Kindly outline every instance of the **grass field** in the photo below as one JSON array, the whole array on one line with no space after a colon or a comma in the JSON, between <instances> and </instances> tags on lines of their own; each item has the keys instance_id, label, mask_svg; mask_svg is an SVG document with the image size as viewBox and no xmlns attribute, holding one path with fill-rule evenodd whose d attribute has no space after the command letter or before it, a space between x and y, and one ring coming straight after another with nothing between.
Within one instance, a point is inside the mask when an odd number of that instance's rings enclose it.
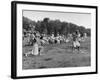
<instances>
[{"instance_id":1,"label":"grass field","mask_svg":"<svg viewBox=\"0 0 100 80\"><path fill-rule=\"evenodd\" d=\"M21 59L23 59L22 63L23 62L22 68L25 69L35 69L50 68L54 68L69 67L77 67L90 66L91 64L91 57L89 56L91 56L90 52L91 54L90 50L91 52L90 46L91 46L90 42L91 44L90 38L87 39L83 42L81 42L81 46L80 51L73 51L71 47L71 43L54 44L52 45L53 44L45 45L44 48L43 54L42 52L40 56L36 56L30 55L27 57L23 56L23 58ZM27 52L32 49L32 46L25 46L27 47L23 47L23 53Z\"/></svg>"}]
</instances>

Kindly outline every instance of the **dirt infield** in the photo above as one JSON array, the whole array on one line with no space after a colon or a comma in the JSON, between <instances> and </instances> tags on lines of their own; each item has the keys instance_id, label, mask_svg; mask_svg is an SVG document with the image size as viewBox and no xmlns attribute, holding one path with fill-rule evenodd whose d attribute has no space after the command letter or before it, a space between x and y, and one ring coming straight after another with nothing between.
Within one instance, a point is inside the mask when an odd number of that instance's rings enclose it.
<instances>
[{"instance_id":1,"label":"dirt infield","mask_svg":"<svg viewBox=\"0 0 100 80\"><path fill-rule=\"evenodd\" d=\"M23 59L22 63L23 62L22 68L25 69L35 69L50 68L54 68L69 67L77 67L86 66L90 66L91 64L90 65L91 61L91 57L89 56L91 56L90 52L91 54L90 50L91 52L90 46L91 46L90 44L91 42L89 37L86 41L82 42L81 43L80 51L73 51L71 47L71 43L54 44L49 44L44 46L44 52L40 54L42 55L36 56L30 55L26 57L25 58L24 54L22 59ZM32 46L27 46L23 47L23 54L28 51L32 49Z\"/></svg>"}]
</instances>

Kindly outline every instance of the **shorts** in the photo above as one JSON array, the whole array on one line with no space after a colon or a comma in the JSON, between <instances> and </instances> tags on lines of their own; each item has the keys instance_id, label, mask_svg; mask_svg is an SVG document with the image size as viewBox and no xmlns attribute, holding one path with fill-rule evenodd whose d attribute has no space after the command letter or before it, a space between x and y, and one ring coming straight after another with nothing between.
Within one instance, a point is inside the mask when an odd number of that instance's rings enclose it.
<instances>
[{"instance_id":1,"label":"shorts","mask_svg":"<svg viewBox=\"0 0 100 80\"><path fill-rule=\"evenodd\" d=\"M73 41L73 46L76 47L80 47L80 42L78 41Z\"/></svg>"}]
</instances>

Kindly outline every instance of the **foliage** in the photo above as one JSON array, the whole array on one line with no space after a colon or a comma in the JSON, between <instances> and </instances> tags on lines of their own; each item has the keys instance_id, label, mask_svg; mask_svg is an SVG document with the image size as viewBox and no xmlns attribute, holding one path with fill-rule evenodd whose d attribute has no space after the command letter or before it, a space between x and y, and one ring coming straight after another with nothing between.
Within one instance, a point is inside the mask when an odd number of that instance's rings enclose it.
<instances>
[{"instance_id":1,"label":"foliage","mask_svg":"<svg viewBox=\"0 0 100 80\"><path fill-rule=\"evenodd\" d=\"M77 29L81 34L82 35L85 33L87 33L87 36L90 36L91 34L91 29L88 28L87 30L84 26L79 26L73 23L63 22L62 22L59 20L50 20L49 18L45 18L41 21L37 21L37 22L31 20L25 17L23 17L23 29L27 31L33 30L32 29L41 33L42 34L52 35L50 34L54 33L55 37L59 32L60 35L64 35L67 36L67 34L75 32Z\"/></svg>"}]
</instances>

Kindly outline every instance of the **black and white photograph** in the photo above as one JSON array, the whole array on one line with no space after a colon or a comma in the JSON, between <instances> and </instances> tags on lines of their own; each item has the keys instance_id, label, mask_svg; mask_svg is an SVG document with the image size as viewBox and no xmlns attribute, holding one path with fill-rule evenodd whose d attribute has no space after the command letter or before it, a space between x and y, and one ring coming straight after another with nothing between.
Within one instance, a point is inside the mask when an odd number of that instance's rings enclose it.
<instances>
[{"instance_id":1,"label":"black and white photograph","mask_svg":"<svg viewBox=\"0 0 100 80\"><path fill-rule=\"evenodd\" d=\"M35 11L23 10L23 37L22 43L23 45L22 50L23 48L23 69L38 69L49 68L72 67L76 67L91 66L91 14L87 13L83 13L65 12L58 12L40 11Z\"/></svg>"},{"instance_id":2,"label":"black and white photograph","mask_svg":"<svg viewBox=\"0 0 100 80\"><path fill-rule=\"evenodd\" d=\"M12 60L13 58L12 64L13 62L12 68L13 66L12 72L12 76L15 78L34 77L38 77L55 76L65 75L84 74L88 74L97 73L97 41L96 43L97 35L96 31L97 29L97 8L96 6L76 5L54 4L39 3L23 2L14 2L16 3L12 3L14 8L12 8L12 14L15 16L12 16L12 28L13 35L12 33L13 39L13 47Z\"/></svg>"}]
</instances>

